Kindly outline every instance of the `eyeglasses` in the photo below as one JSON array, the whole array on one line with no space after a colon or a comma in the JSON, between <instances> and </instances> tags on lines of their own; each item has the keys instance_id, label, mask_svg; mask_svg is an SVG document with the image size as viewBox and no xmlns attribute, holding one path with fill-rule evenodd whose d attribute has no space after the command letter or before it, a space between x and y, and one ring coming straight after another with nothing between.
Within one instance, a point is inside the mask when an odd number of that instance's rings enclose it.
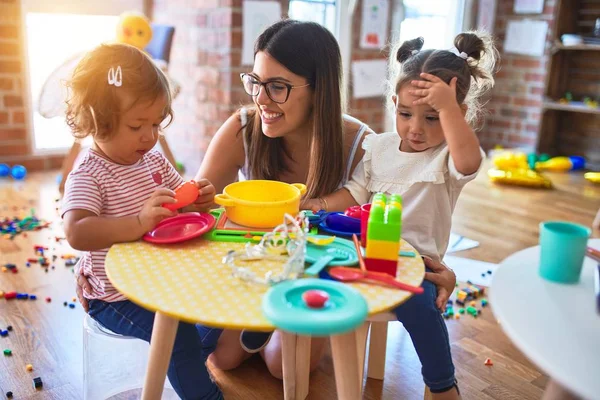
<instances>
[{"instance_id":1,"label":"eyeglasses","mask_svg":"<svg viewBox=\"0 0 600 400\"><path fill-rule=\"evenodd\" d=\"M241 73L240 76L244 89L249 96L259 96L261 86L264 86L267 95L273 102L281 104L285 103L288 99L290 92L293 88L300 88L310 86L310 84L295 86L279 81L262 82L253 76L246 73Z\"/></svg>"}]
</instances>

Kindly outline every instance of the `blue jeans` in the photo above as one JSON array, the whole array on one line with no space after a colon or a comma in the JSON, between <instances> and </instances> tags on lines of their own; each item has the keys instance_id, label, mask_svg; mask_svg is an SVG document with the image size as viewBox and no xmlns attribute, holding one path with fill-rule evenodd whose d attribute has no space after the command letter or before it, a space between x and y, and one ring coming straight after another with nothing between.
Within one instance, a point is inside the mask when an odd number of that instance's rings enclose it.
<instances>
[{"instance_id":1,"label":"blue jeans","mask_svg":"<svg viewBox=\"0 0 600 400\"><path fill-rule=\"evenodd\" d=\"M431 282L425 280L422 285L424 293L420 295L415 295L406 302L394 310L398 319L404 326L410 335L415 348L422 365L422 373L425 384L434 392L452 387L456 382L450 347L448 332L443 318L435 303L437 296L437 287Z\"/></svg>"},{"instance_id":2,"label":"blue jeans","mask_svg":"<svg viewBox=\"0 0 600 400\"><path fill-rule=\"evenodd\" d=\"M168 370L168 379L179 397L183 399L206 400L223 400L222 390L212 381L206 366L206 360L216 345L216 340L212 336L218 336L221 330L206 328L201 332L192 324L180 322L178 328ZM122 301L110 303L92 299L89 303L89 315L105 327L115 333L138 338L150 343L155 314L129 301ZM203 346L203 340L207 341L207 346Z\"/></svg>"}]
</instances>

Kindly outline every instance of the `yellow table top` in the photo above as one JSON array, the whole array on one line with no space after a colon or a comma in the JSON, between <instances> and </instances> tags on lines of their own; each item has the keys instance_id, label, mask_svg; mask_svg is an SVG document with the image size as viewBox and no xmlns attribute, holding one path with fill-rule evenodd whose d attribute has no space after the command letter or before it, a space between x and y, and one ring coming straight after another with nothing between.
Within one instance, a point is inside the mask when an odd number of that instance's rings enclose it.
<instances>
[{"instance_id":1,"label":"yellow table top","mask_svg":"<svg viewBox=\"0 0 600 400\"><path fill-rule=\"evenodd\" d=\"M263 316L261 306L263 294L268 290L267 286L245 282L231 276L231 268L221 263L228 250L241 250L245 244L239 243L207 241L199 238L184 243L165 245L155 245L142 241L113 245L108 253L105 263L107 274L113 285L132 301L149 310L162 312L183 321L234 329L272 330L274 326ZM351 286L358 290L367 300L370 315L389 310L407 300L411 293L391 288L365 283L352 283ZM399 257L398 280L419 287L424 277L424 265L421 258L412 246L402 240L402 250L415 252L417 257ZM281 263L262 261L252 263L252 270L261 275L270 270L281 270Z\"/></svg>"}]
</instances>

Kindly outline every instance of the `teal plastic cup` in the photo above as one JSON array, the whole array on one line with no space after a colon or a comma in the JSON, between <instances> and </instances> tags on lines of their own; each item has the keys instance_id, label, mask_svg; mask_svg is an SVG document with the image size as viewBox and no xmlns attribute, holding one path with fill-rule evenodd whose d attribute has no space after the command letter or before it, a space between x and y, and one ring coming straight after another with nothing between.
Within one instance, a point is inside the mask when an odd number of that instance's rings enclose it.
<instances>
[{"instance_id":1,"label":"teal plastic cup","mask_svg":"<svg viewBox=\"0 0 600 400\"><path fill-rule=\"evenodd\" d=\"M561 221L548 221L540 224L540 245L541 251L539 271L540 276L547 280L560 283L576 283L579 281L586 250L587 243L588 239L591 234L591 230L585 226L573 223Z\"/></svg>"}]
</instances>

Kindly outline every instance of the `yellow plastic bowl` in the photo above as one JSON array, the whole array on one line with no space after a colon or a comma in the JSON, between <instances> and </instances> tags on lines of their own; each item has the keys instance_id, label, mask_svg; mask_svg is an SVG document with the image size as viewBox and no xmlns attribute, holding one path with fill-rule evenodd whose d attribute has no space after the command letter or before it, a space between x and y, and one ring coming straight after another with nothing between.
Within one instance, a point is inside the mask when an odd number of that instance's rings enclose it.
<instances>
[{"instance_id":1,"label":"yellow plastic bowl","mask_svg":"<svg viewBox=\"0 0 600 400\"><path fill-rule=\"evenodd\" d=\"M233 223L253 228L273 228L281 224L286 213L294 216L299 213L300 199L306 191L306 186L302 184L289 184L277 181L263 180L249 180L234 183L225 187L223 193L215 196L215 203L224 206L227 216Z\"/></svg>"}]
</instances>

